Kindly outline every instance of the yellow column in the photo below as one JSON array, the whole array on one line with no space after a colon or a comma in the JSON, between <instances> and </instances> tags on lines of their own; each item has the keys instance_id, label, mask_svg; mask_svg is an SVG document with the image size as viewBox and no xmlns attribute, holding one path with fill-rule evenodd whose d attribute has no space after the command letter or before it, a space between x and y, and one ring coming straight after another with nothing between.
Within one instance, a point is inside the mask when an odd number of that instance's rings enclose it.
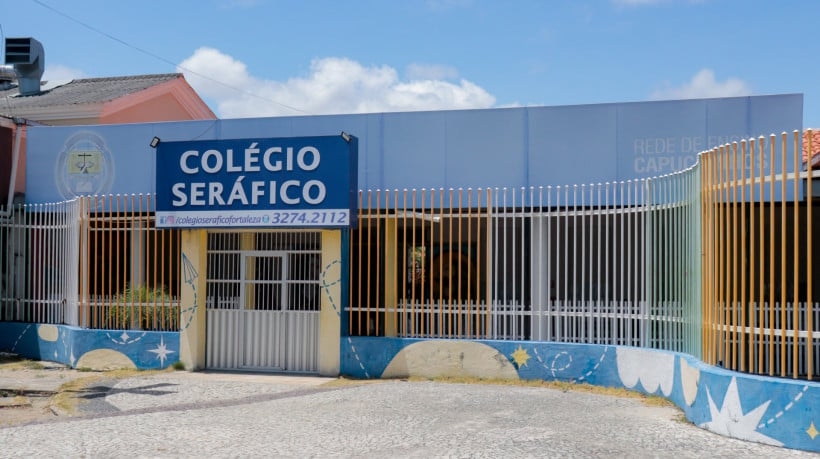
<instances>
[{"instance_id":1,"label":"yellow column","mask_svg":"<svg viewBox=\"0 0 820 459\"><path fill-rule=\"evenodd\" d=\"M188 370L196 370L205 368L206 346L206 308L205 303L207 256L207 231L203 229L181 230L181 251L183 259L181 265L181 287L180 304L181 308L180 327L180 346L179 359Z\"/></svg>"},{"instance_id":2,"label":"yellow column","mask_svg":"<svg viewBox=\"0 0 820 459\"><path fill-rule=\"evenodd\" d=\"M320 276L321 301L319 349L319 373L323 376L338 376L340 368L340 352L342 301L342 275L343 271L341 263L341 230L322 230L322 272Z\"/></svg>"},{"instance_id":3,"label":"yellow column","mask_svg":"<svg viewBox=\"0 0 820 459\"><path fill-rule=\"evenodd\" d=\"M397 228L396 221L389 218L385 220L385 261L384 265L385 273L385 283L384 287L385 299L385 337L393 337L397 336L397 316L396 312L397 304L397 289L396 285L397 277L397 237L396 239Z\"/></svg>"}]
</instances>

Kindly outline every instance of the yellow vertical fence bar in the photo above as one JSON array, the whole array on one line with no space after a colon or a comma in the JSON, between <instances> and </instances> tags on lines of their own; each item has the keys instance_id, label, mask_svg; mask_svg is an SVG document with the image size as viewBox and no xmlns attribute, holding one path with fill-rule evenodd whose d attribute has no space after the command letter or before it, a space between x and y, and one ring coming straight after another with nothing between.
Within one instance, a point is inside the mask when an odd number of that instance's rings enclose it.
<instances>
[{"instance_id":1,"label":"yellow vertical fence bar","mask_svg":"<svg viewBox=\"0 0 820 459\"><path fill-rule=\"evenodd\" d=\"M407 258L408 254L407 247L407 206L408 190L403 188L402 227L403 238L402 249L402 255L400 259L403 260L401 272L402 280L402 291L401 295L402 301L402 336L407 336L408 332L407 325L408 325L407 304L407 275L408 262Z\"/></svg>"},{"instance_id":2,"label":"yellow vertical fence bar","mask_svg":"<svg viewBox=\"0 0 820 459\"><path fill-rule=\"evenodd\" d=\"M372 190L367 190L367 231L366 242L367 246L366 255L367 264L366 269L366 313L365 318L366 336L370 336L371 330L370 324L371 318L371 297L370 293L371 281L371 271L370 267L371 253L371 225L372 203Z\"/></svg>"},{"instance_id":3,"label":"yellow vertical fence bar","mask_svg":"<svg viewBox=\"0 0 820 459\"><path fill-rule=\"evenodd\" d=\"M491 293L491 282L489 281L491 273L490 263L492 262L491 256L492 238L491 226L492 210L492 191L489 186L486 191L487 192L486 203L486 248L486 255L485 259L487 263L485 274L488 280L485 284L485 306L486 304L485 324L487 336L490 337L491 331L490 320L491 304L492 300Z\"/></svg>"},{"instance_id":4,"label":"yellow vertical fence bar","mask_svg":"<svg viewBox=\"0 0 820 459\"><path fill-rule=\"evenodd\" d=\"M793 351L792 353L793 359L792 371L794 379L798 377L799 365L799 338L798 334L799 328L799 265L800 261L799 246L799 212L800 204L799 187L800 173L799 159L801 154L800 143L800 132L796 130L793 133L794 151L793 149L794 164L793 185L794 211L793 234L793 302L792 306L793 310L793 320L792 324L793 336Z\"/></svg>"},{"instance_id":5,"label":"yellow vertical fence bar","mask_svg":"<svg viewBox=\"0 0 820 459\"><path fill-rule=\"evenodd\" d=\"M381 298L381 264L381 221L382 217L381 202L381 191L377 189L376 202L376 265L375 274L376 278L375 307L375 330L377 335L379 335L381 310L383 310L384 304Z\"/></svg>"},{"instance_id":6,"label":"yellow vertical fence bar","mask_svg":"<svg viewBox=\"0 0 820 459\"><path fill-rule=\"evenodd\" d=\"M718 147L715 154L716 158L715 170L716 202L715 214L716 220L716 247L715 254L716 258L717 286L715 298L715 316L716 320L715 335L716 354L715 363L723 362L723 335L722 331L723 317L723 312L722 303L724 282L723 265L723 253L725 240L723 234L723 204L722 169L723 160L722 149Z\"/></svg>"},{"instance_id":7,"label":"yellow vertical fence bar","mask_svg":"<svg viewBox=\"0 0 820 459\"><path fill-rule=\"evenodd\" d=\"M813 193L812 180L812 158L814 151L812 143L813 132L808 128L806 138L806 149L807 153L806 160L807 178L806 182L807 230L807 275L806 310L807 318L806 323L807 335L806 346L807 376L809 380L812 380L813 372L813 317L814 311L812 294L813 272L812 265L813 261L812 228L812 197Z\"/></svg>"},{"instance_id":8,"label":"yellow vertical fence bar","mask_svg":"<svg viewBox=\"0 0 820 459\"><path fill-rule=\"evenodd\" d=\"M765 229L764 219L765 206L764 208L765 197L764 193L765 187L765 173L764 169L765 159L765 152L764 139L761 135L758 142L759 156L759 196L758 200L759 208L759 223L758 228L759 232L758 241L758 287L759 321L760 333L758 337L758 373L764 373L764 334L765 312L764 306L765 302L764 294L765 272L766 263L764 262L765 240L764 228Z\"/></svg>"},{"instance_id":9,"label":"yellow vertical fence bar","mask_svg":"<svg viewBox=\"0 0 820 459\"><path fill-rule=\"evenodd\" d=\"M393 257L393 267L392 272L394 278L390 280L393 287L393 323L398 324L398 306L397 302L399 297L398 294L398 282L395 276L399 275L398 262L402 259L399 255L399 248L404 251L404 246L398 246L398 222L399 194L398 189L394 189L393 224L393 248L396 252Z\"/></svg>"},{"instance_id":10,"label":"yellow vertical fence bar","mask_svg":"<svg viewBox=\"0 0 820 459\"><path fill-rule=\"evenodd\" d=\"M430 315L431 333L435 336L441 336L441 319L440 314L441 308L439 302L437 308L432 307L436 304L435 291L434 287L435 285L434 277L435 271L435 260L434 253L436 236L435 231L437 223L435 217L436 189L431 187L430 196L430 206L429 210L430 214L430 233L429 256L429 272L427 276L427 282L429 286L429 301L431 305ZM437 320L436 309L438 309L438 318ZM439 219L438 226L441 226Z\"/></svg>"},{"instance_id":11,"label":"yellow vertical fence bar","mask_svg":"<svg viewBox=\"0 0 820 459\"><path fill-rule=\"evenodd\" d=\"M769 141L770 159L770 175L769 186L770 202L769 235L769 262L770 266L769 275L769 327L769 351L768 355L769 359L769 375L774 375L774 346L775 336L774 332L775 326L775 311L774 307L775 303L775 236L775 190L776 140L776 136L772 134Z\"/></svg>"},{"instance_id":12,"label":"yellow vertical fence bar","mask_svg":"<svg viewBox=\"0 0 820 459\"><path fill-rule=\"evenodd\" d=\"M461 280L462 276L461 249L462 223L462 210L463 206L462 195L463 189L459 187L458 194L458 233L456 243L456 253L458 257L456 261L457 265L457 279L458 283L457 288L457 294L458 314L457 318L458 328L458 337L464 337L464 332L462 316L462 297ZM452 277L452 270L451 272L451 279Z\"/></svg>"},{"instance_id":13,"label":"yellow vertical fence bar","mask_svg":"<svg viewBox=\"0 0 820 459\"><path fill-rule=\"evenodd\" d=\"M453 248L452 244L453 238L453 194L454 190L450 187L449 192L449 211L448 220L449 224L448 245L447 265L448 301L448 337L452 337L453 331L453 309L452 284L453 262L452 256L453 252Z\"/></svg>"},{"instance_id":14,"label":"yellow vertical fence bar","mask_svg":"<svg viewBox=\"0 0 820 459\"><path fill-rule=\"evenodd\" d=\"M712 269L713 279L711 297L712 295L712 327L710 331L711 335L713 351L712 363L715 364L720 360L721 338L719 327L721 322L720 315L720 299L722 283L722 272L720 268L720 256L722 245L722 238L719 231L721 227L720 208L720 190L719 185L720 157L716 147L710 155L712 159L711 173L712 189L712 194L711 219L713 227L711 230L712 235Z\"/></svg>"},{"instance_id":15,"label":"yellow vertical fence bar","mask_svg":"<svg viewBox=\"0 0 820 459\"><path fill-rule=\"evenodd\" d=\"M741 259L739 264L741 273L740 296L739 308L740 310L741 342L740 347L740 371L746 371L746 366L745 362L746 354L746 338L748 330L746 323L746 310L750 307L746 302L746 196L746 170L745 166L746 162L746 140L741 141L740 158L740 178L742 182L738 184L741 190L740 205L741 214L740 217L740 251ZM751 343L751 335L749 340Z\"/></svg>"},{"instance_id":16,"label":"yellow vertical fence bar","mask_svg":"<svg viewBox=\"0 0 820 459\"><path fill-rule=\"evenodd\" d=\"M107 289L104 293L103 297L106 304L110 304L112 298L111 296L113 281L111 262L114 257L112 256L108 259L106 276L108 279ZM105 254L109 254L116 249L114 249L114 242L112 238L113 234L114 223L113 218L107 218L108 222L107 228L105 229L104 236L107 240L109 245L108 250L103 252ZM113 195L108 194L107 210L108 216L111 216L113 205ZM120 307L115 308L115 323L120 324Z\"/></svg>"},{"instance_id":17,"label":"yellow vertical fence bar","mask_svg":"<svg viewBox=\"0 0 820 459\"><path fill-rule=\"evenodd\" d=\"M719 276L720 282L718 299L719 315L719 319L720 359L723 365L727 365L727 350L729 334L727 333L726 298L726 291L728 290L726 273L727 273L726 255L728 243L725 229L728 225L726 218L726 209L727 205L726 192L726 169L725 146L719 146L719 172L718 176L720 217L719 218L719 240L720 244L719 257Z\"/></svg>"},{"instance_id":18,"label":"yellow vertical fence bar","mask_svg":"<svg viewBox=\"0 0 820 459\"><path fill-rule=\"evenodd\" d=\"M780 177L781 179L781 280L781 296L780 300L781 324L781 347L780 376L785 378L786 374L786 275L786 213L787 179L786 175L787 165L787 160L786 156L788 137L786 132L782 132L781 160L782 164Z\"/></svg>"},{"instance_id":19,"label":"yellow vertical fence bar","mask_svg":"<svg viewBox=\"0 0 820 459\"><path fill-rule=\"evenodd\" d=\"M469 262L467 275L466 296L466 303L469 311L468 330L472 330L468 336L478 338L478 323L473 321L473 311L477 311L477 307L472 307L471 283L472 269L470 269L473 263L473 259L475 256L471 248L472 236L472 188L468 188L467 205L467 240L466 244L468 248L467 251Z\"/></svg>"},{"instance_id":20,"label":"yellow vertical fence bar","mask_svg":"<svg viewBox=\"0 0 820 459\"><path fill-rule=\"evenodd\" d=\"M94 303L94 326L103 326L102 323L103 317L100 317L98 304L99 292L98 276L97 275L99 269L97 251L102 249L104 245L104 240L98 241L99 236L97 216L98 206L99 203L98 196L95 195L93 199L95 204L93 205L94 211L93 217L89 210L89 227L91 231L92 221L93 223L93 237L92 244L94 248L94 252L89 257L91 263L93 263L93 270L92 277L93 281ZM109 325L107 322L105 326Z\"/></svg>"},{"instance_id":21,"label":"yellow vertical fence bar","mask_svg":"<svg viewBox=\"0 0 820 459\"><path fill-rule=\"evenodd\" d=\"M704 183L707 187L707 205L705 209L705 216L704 221L708 221L708 225L703 231L707 238L707 249L704 258L703 264L704 268L702 273L708 273L709 277L706 282L707 288L703 290L706 297L705 304L707 309L704 316L707 319L705 323L708 328L704 330L705 340L705 348L708 363L713 363L714 348L713 331L713 292L715 291L714 250L714 239L713 235L714 227L714 221L713 217L714 207L714 199L713 174L712 172L714 160L713 156L710 151L704 152L706 181Z\"/></svg>"},{"instance_id":22,"label":"yellow vertical fence bar","mask_svg":"<svg viewBox=\"0 0 820 459\"><path fill-rule=\"evenodd\" d=\"M709 234L709 243L710 243L708 264L711 279L709 281L709 296L708 300L709 308L709 326L710 358L709 363L714 364L716 360L715 322L716 318L715 311L717 288L718 281L717 276L716 254L717 242L715 235L717 227L716 210L715 178L716 158L713 150L707 152L708 160L709 199L708 216L710 226L707 230Z\"/></svg>"},{"instance_id":23,"label":"yellow vertical fence bar","mask_svg":"<svg viewBox=\"0 0 820 459\"><path fill-rule=\"evenodd\" d=\"M417 334L416 323L416 289L417 271L416 234L416 219L417 197L416 189L412 189L412 211L411 222L412 226L411 231L410 263L409 264L411 269L410 278L410 305L411 309L410 322L411 336L415 336Z\"/></svg>"},{"instance_id":24,"label":"yellow vertical fence bar","mask_svg":"<svg viewBox=\"0 0 820 459\"><path fill-rule=\"evenodd\" d=\"M758 288L756 273L756 255L755 208L756 203L755 194L755 139L750 137L748 146L749 158L749 253L750 257L748 267L749 297L749 327L750 331L749 354L749 371L754 372L760 372L759 359L759 343L761 343L760 334L756 331L762 329L762 323L756 323L761 310L755 301L757 288Z\"/></svg>"},{"instance_id":25,"label":"yellow vertical fence bar","mask_svg":"<svg viewBox=\"0 0 820 459\"><path fill-rule=\"evenodd\" d=\"M708 153L709 163L709 210L708 208L710 227L708 230L710 240L709 261L708 259L710 275L709 286L709 324L710 358L709 363L714 364L718 361L717 332L717 297L719 280L718 276L717 253L718 242L717 231L718 227L717 212L718 209L716 203L717 199L716 178L718 160L714 149Z\"/></svg>"},{"instance_id":26,"label":"yellow vertical fence bar","mask_svg":"<svg viewBox=\"0 0 820 459\"><path fill-rule=\"evenodd\" d=\"M175 241L175 249L174 255L176 259L181 260L181 253L182 231L178 229L173 232L173 236L175 236L171 239ZM181 290L178 290L179 294L177 295L176 310L175 319L177 327L181 327L181 312L182 310L181 305L182 297ZM184 279L178 279L177 284L179 287ZM179 269L176 270L179 272Z\"/></svg>"},{"instance_id":27,"label":"yellow vertical fence bar","mask_svg":"<svg viewBox=\"0 0 820 459\"><path fill-rule=\"evenodd\" d=\"M733 142L731 150L731 176L732 183L731 190L732 210L731 208L732 222L731 224L732 242L730 253L730 258L732 263L731 276L731 292L730 301L731 305L732 335L732 363L730 368L734 370L738 369L738 312L737 308L738 290L738 239L737 235L738 219L737 182L738 177L737 172L737 142Z\"/></svg>"},{"instance_id":28,"label":"yellow vertical fence bar","mask_svg":"<svg viewBox=\"0 0 820 459\"><path fill-rule=\"evenodd\" d=\"M486 337L486 324L482 324L481 303L481 282L478 280L481 279L481 206L481 188L476 189L476 223L475 227L476 233L476 249L475 254L476 258L475 299L476 323L476 338L481 338L482 334Z\"/></svg>"},{"instance_id":29,"label":"yellow vertical fence bar","mask_svg":"<svg viewBox=\"0 0 820 459\"><path fill-rule=\"evenodd\" d=\"M702 330L702 345L706 362L711 363L711 342L710 338L711 326L711 317L710 313L711 307L710 295L711 287L711 239L710 235L711 223L710 215L711 203L711 187L709 169L711 163L709 153L702 153L700 156L702 165L701 168L701 234L703 251L702 258L702 281L703 287L701 291L701 298L703 323Z\"/></svg>"},{"instance_id":30,"label":"yellow vertical fence bar","mask_svg":"<svg viewBox=\"0 0 820 459\"><path fill-rule=\"evenodd\" d=\"M426 200L426 189L422 187L420 197L421 201L421 205L418 209L419 218L421 222L419 240L420 249L414 246L415 255L416 259L419 264L417 268L417 280L419 291L419 303L422 311L419 318L419 333L424 334L426 320L425 305L426 301L424 287L424 280L426 276L425 267L426 250L425 239L425 225L424 208Z\"/></svg>"},{"instance_id":31,"label":"yellow vertical fence bar","mask_svg":"<svg viewBox=\"0 0 820 459\"><path fill-rule=\"evenodd\" d=\"M357 329L361 335L361 302L362 280L362 267L363 263L362 250L362 234L364 230L363 213L363 192L359 190L358 217L359 224L358 227L358 267L357 302L355 309L357 313L356 321L357 325ZM351 306L349 321L350 332L352 335L353 319L353 309Z\"/></svg>"},{"instance_id":32,"label":"yellow vertical fence bar","mask_svg":"<svg viewBox=\"0 0 820 459\"><path fill-rule=\"evenodd\" d=\"M446 221L445 216L444 196L445 192L444 188L439 188L439 245L438 268L437 283L439 287L438 292L439 324L439 336L444 336L445 330L444 302L443 293L444 259L444 225Z\"/></svg>"}]
</instances>

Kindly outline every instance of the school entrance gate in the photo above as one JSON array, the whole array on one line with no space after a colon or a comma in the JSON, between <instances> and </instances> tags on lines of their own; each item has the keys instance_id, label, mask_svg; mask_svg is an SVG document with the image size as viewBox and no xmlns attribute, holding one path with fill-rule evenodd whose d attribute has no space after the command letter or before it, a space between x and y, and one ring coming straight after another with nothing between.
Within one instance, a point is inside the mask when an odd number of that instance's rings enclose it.
<instances>
[{"instance_id":1,"label":"school entrance gate","mask_svg":"<svg viewBox=\"0 0 820 459\"><path fill-rule=\"evenodd\" d=\"M319 359L321 242L321 233L317 231L296 232L213 232L208 234L206 296L206 368L227 370L260 370L311 373L318 372Z\"/></svg>"},{"instance_id":2,"label":"school entrance gate","mask_svg":"<svg viewBox=\"0 0 820 459\"><path fill-rule=\"evenodd\" d=\"M331 377L339 374L342 314L347 302L349 235L345 237L356 213L358 139L343 132L339 135L283 138L260 138L163 141L156 137L150 143L156 147L156 224L158 228L180 228L181 259L179 361L189 369L248 370L313 373Z\"/></svg>"}]
</instances>

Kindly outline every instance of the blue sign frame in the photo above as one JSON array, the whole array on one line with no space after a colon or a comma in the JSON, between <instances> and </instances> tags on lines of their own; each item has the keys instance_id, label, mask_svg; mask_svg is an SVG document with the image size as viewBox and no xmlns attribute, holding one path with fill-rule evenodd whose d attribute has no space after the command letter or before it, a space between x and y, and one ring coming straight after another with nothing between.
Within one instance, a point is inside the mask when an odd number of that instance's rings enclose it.
<instances>
[{"instance_id":1,"label":"blue sign frame","mask_svg":"<svg viewBox=\"0 0 820 459\"><path fill-rule=\"evenodd\" d=\"M355 224L357 205L358 138L346 135L328 136L159 142L156 153L156 208L157 228L300 228L305 227L346 228Z\"/></svg>"}]
</instances>

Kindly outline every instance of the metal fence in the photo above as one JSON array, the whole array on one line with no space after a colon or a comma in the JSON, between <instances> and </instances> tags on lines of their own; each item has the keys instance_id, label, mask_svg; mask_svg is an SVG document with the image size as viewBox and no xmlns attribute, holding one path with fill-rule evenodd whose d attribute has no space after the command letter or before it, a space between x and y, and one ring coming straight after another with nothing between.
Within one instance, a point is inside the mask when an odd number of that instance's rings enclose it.
<instances>
[{"instance_id":1,"label":"metal fence","mask_svg":"<svg viewBox=\"0 0 820 459\"><path fill-rule=\"evenodd\" d=\"M73 325L91 328L120 329L177 330L179 325L179 231L155 229L151 207L152 195L109 195L77 198L63 203L14 206L0 222L0 320Z\"/></svg>"},{"instance_id":2,"label":"metal fence","mask_svg":"<svg viewBox=\"0 0 820 459\"><path fill-rule=\"evenodd\" d=\"M81 203L77 200L59 203L18 205L10 209L0 209L0 247L0 321L19 321L43 323L62 323L78 325L78 294L77 289Z\"/></svg>"},{"instance_id":3,"label":"metal fence","mask_svg":"<svg viewBox=\"0 0 820 459\"><path fill-rule=\"evenodd\" d=\"M674 175L644 180L575 186L443 190L373 190L360 193L359 229L351 233L352 261L349 318L350 334L413 337L506 339L631 345L681 351L700 356L701 338L699 275L700 206L698 170L692 169Z\"/></svg>"},{"instance_id":4,"label":"metal fence","mask_svg":"<svg viewBox=\"0 0 820 459\"><path fill-rule=\"evenodd\" d=\"M818 150L809 132L745 140L702 153L696 166L673 175L625 182L520 188L370 190L359 193L358 228L350 232L351 265L347 332L351 335L548 341L629 345L687 352L710 363L745 372L812 379L820 374L820 307L813 297L813 228L816 180L809 153ZM69 324L92 328L175 330L179 327L180 231L156 229L152 209L153 194L82 197L64 203L25 205L0 210L0 320Z\"/></svg>"},{"instance_id":5,"label":"metal fence","mask_svg":"<svg viewBox=\"0 0 820 459\"><path fill-rule=\"evenodd\" d=\"M79 324L89 328L162 330L175 330L179 328L180 231L156 228L152 208L153 195L111 195L79 198L82 219L81 226L79 270L81 274L79 286Z\"/></svg>"},{"instance_id":6,"label":"metal fence","mask_svg":"<svg viewBox=\"0 0 820 459\"><path fill-rule=\"evenodd\" d=\"M820 315L820 307L813 297L813 254L817 249L813 244L813 197L817 173L812 167L811 155L804 154L805 163L800 159L801 152L816 152L820 145L812 145L812 131L804 133L802 148L800 133L774 135L718 147L701 154L702 173L703 271L704 361L740 371L772 375L813 378L820 375L820 332L815 331Z\"/></svg>"}]
</instances>

